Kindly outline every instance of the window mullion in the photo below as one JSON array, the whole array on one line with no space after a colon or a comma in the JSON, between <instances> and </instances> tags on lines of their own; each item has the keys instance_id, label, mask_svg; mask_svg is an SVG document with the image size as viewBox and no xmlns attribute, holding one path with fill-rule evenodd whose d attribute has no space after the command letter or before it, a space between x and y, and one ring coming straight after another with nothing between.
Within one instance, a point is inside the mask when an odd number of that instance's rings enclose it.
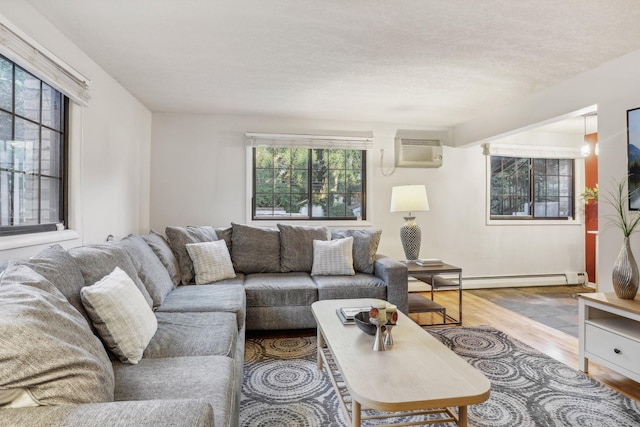
<instances>
[{"instance_id":1,"label":"window mullion","mask_svg":"<svg viewBox=\"0 0 640 427\"><path fill-rule=\"evenodd\" d=\"M535 203L536 193L536 178L535 169L533 163L533 159L528 159L529 179L530 180L529 187L529 204L530 214L531 218L536 218L535 212L535 208L536 202Z\"/></svg>"},{"instance_id":2,"label":"window mullion","mask_svg":"<svg viewBox=\"0 0 640 427\"><path fill-rule=\"evenodd\" d=\"M37 223L42 225L42 177L41 173L42 169L42 136L43 108L43 85L41 80L40 85L40 101L39 105L40 111L40 123L38 129L38 169L39 170L35 171L37 178Z\"/></svg>"},{"instance_id":3,"label":"window mullion","mask_svg":"<svg viewBox=\"0 0 640 427\"><path fill-rule=\"evenodd\" d=\"M12 160L10 177L11 175L10 183L8 183L9 207L9 215L8 222L11 226L15 226L15 200L14 196L15 174L15 152L12 147L12 153L11 160ZM15 86L16 76L16 65L13 63L12 70L12 115L11 117L12 129L11 133L13 142L15 140L16 124L15 116L16 102L16 90ZM7 174L7 178L9 179L9 174Z\"/></svg>"},{"instance_id":4,"label":"window mullion","mask_svg":"<svg viewBox=\"0 0 640 427\"><path fill-rule=\"evenodd\" d=\"M307 163L308 167L307 180L307 210L309 219L313 219L313 200L312 202L313 194L313 149L309 148L308 150Z\"/></svg>"}]
</instances>

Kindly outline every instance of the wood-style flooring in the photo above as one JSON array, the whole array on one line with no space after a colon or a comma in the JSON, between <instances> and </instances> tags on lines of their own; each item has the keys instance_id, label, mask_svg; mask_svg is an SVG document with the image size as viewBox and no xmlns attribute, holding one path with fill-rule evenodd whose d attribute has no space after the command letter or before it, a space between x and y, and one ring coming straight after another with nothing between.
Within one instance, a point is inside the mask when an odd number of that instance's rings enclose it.
<instances>
[{"instance_id":1,"label":"wood-style flooring","mask_svg":"<svg viewBox=\"0 0 640 427\"><path fill-rule=\"evenodd\" d=\"M572 336L530 319L468 292L463 291L463 326L470 326L487 325L492 326L575 369L578 369L578 339ZM640 383L631 380L609 369L589 361L589 376L605 384L631 398L640 401ZM456 291L440 291L435 293L435 300L447 308L447 312L456 315L458 295ZM420 322L425 323L429 321L427 317L432 314L420 314Z\"/></svg>"}]
</instances>

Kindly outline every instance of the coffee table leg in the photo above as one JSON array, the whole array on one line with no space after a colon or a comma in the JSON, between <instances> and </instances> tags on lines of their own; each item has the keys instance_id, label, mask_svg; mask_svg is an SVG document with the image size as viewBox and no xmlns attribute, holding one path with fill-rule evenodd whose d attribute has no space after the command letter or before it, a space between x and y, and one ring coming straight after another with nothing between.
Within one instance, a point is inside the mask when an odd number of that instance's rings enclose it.
<instances>
[{"instance_id":1,"label":"coffee table leg","mask_svg":"<svg viewBox=\"0 0 640 427\"><path fill-rule=\"evenodd\" d=\"M467 427L468 422L467 407L468 406L461 406L459 407L458 426L463 427Z\"/></svg>"},{"instance_id":2,"label":"coffee table leg","mask_svg":"<svg viewBox=\"0 0 640 427\"><path fill-rule=\"evenodd\" d=\"M322 370L323 366L322 353L324 345L324 340L320 327L318 327L317 330L317 360L318 370Z\"/></svg>"},{"instance_id":3,"label":"coffee table leg","mask_svg":"<svg viewBox=\"0 0 640 427\"><path fill-rule=\"evenodd\" d=\"M360 403L356 401L352 401L352 426L355 427L360 427L361 423L361 407Z\"/></svg>"}]
</instances>

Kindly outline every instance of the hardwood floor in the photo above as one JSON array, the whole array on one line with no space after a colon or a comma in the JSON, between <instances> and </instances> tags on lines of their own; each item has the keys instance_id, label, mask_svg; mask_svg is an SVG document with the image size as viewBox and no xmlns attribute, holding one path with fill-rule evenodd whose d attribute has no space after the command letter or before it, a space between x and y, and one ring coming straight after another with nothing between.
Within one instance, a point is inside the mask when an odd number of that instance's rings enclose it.
<instances>
[{"instance_id":1,"label":"hardwood floor","mask_svg":"<svg viewBox=\"0 0 640 427\"><path fill-rule=\"evenodd\" d=\"M463 292L463 326L470 326L487 325L492 326L575 369L578 367L578 339L572 336L532 320L468 292ZM631 380L609 369L590 361L589 366L589 376L634 399L640 402L640 383ZM457 291L438 291L435 297L436 301L447 307L447 311L456 317L457 299ZM419 320L424 323L429 320L425 317L432 314L422 314Z\"/></svg>"}]
</instances>

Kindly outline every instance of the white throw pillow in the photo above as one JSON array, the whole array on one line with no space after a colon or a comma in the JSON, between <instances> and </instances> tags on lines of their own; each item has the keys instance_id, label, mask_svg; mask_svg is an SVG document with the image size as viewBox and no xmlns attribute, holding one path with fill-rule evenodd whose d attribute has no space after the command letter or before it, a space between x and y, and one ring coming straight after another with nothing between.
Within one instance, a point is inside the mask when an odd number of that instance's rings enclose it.
<instances>
[{"instance_id":1,"label":"white throw pillow","mask_svg":"<svg viewBox=\"0 0 640 427\"><path fill-rule=\"evenodd\" d=\"M236 276L228 249L224 240L217 240L219 241L186 244L186 247L194 266L195 274L195 281L197 285L205 284L214 282L229 278L235 278Z\"/></svg>"},{"instance_id":2,"label":"white throw pillow","mask_svg":"<svg viewBox=\"0 0 640 427\"><path fill-rule=\"evenodd\" d=\"M81 291L82 302L104 344L124 363L137 364L142 357L144 351L157 329L157 319L142 294L133 281L124 271L117 267L112 272L91 286L83 287Z\"/></svg>"},{"instance_id":3,"label":"white throw pillow","mask_svg":"<svg viewBox=\"0 0 640 427\"><path fill-rule=\"evenodd\" d=\"M313 240L313 263L311 275L355 275L353 264L353 255L352 251L353 245L353 237L346 238L327 241Z\"/></svg>"}]
</instances>

